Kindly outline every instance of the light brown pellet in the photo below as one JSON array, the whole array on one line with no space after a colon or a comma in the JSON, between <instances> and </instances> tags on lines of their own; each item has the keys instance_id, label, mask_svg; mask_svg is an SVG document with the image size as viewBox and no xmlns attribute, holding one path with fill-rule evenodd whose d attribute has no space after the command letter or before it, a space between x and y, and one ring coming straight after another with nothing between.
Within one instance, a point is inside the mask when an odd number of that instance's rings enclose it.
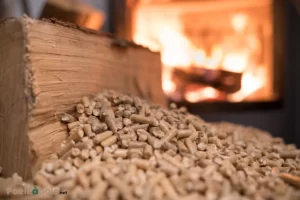
<instances>
[{"instance_id":1,"label":"light brown pellet","mask_svg":"<svg viewBox=\"0 0 300 200\"><path fill-rule=\"evenodd\" d=\"M102 184L106 182L103 182L103 181L100 170L96 169L93 169L90 174L90 182L91 186L95 187L97 185L100 183L102 183Z\"/></svg>"},{"instance_id":2,"label":"light brown pellet","mask_svg":"<svg viewBox=\"0 0 300 200\"><path fill-rule=\"evenodd\" d=\"M65 113L63 113L61 117L61 121L68 123L69 123L77 121L75 117L69 114Z\"/></svg>"},{"instance_id":3,"label":"light brown pellet","mask_svg":"<svg viewBox=\"0 0 300 200\"><path fill-rule=\"evenodd\" d=\"M133 103L135 107L136 107L138 111L142 109L142 106L141 99L137 97L134 97L133 99Z\"/></svg>"},{"instance_id":4,"label":"light brown pellet","mask_svg":"<svg viewBox=\"0 0 300 200\"><path fill-rule=\"evenodd\" d=\"M103 147L107 147L112 145L115 144L116 144L117 138L117 136L111 136L101 142L101 144Z\"/></svg>"},{"instance_id":5,"label":"light brown pellet","mask_svg":"<svg viewBox=\"0 0 300 200\"><path fill-rule=\"evenodd\" d=\"M93 189L90 196L90 200L98 200L103 198L104 194L108 187L108 184L105 182L98 182L98 183Z\"/></svg>"},{"instance_id":6,"label":"light brown pellet","mask_svg":"<svg viewBox=\"0 0 300 200\"><path fill-rule=\"evenodd\" d=\"M50 181L51 184L56 185L62 182L73 178L75 176L71 173L65 173L61 174L57 176L50 177L49 181Z\"/></svg>"},{"instance_id":7,"label":"light brown pellet","mask_svg":"<svg viewBox=\"0 0 300 200\"><path fill-rule=\"evenodd\" d=\"M81 186L85 189L89 188L89 180L85 173L84 173L81 171L80 170L77 174L77 180Z\"/></svg>"},{"instance_id":8,"label":"light brown pellet","mask_svg":"<svg viewBox=\"0 0 300 200\"><path fill-rule=\"evenodd\" d=\"M90 106L88 107L95 108L97 103L95 100L91 100L90 102Z\"/></svg>"},{"instance_id":9,"label":"light brown pellet","mask_svg":"<svg viewBox=\"0 0 300 200\"><path fill-rule=\"evenodd\" d=\"M178 149L177 146L176 146L173 144L167 141L166 140L163 144L163 148L166 150L173 150L171 151L177 152Z\"/></svg>"},{"instance_id":10,"label":"light brown pellet","mask_svg":"<svg viewBox=\"0 0 300 200\"><path fill-rule=\"evenodd\" d=\"M46 172L51 173L54 171L55 167L53 162L48 162L50 163L44 163L46 164L41 167L46 171ZM1 172L1 168L0 166L0 170Z\"/></svg>"},{"instance_id":11,"label":"light brown pellet","mask_svg":"<svg viewBox=\"0 0 300 200\"><path fill-rule=\"evenodd\" d=\"M87 97L85 95L82 99L82 103L85 108L86 106L86 108L90 106L90 99Z\"/></svg>"},{"instance_id":12,"label":"light brown pellet","mask_svg":"<svg viewBox=\"0 0 300 200\"><path fill-rule=\"evenodd\" d=\"M170 163L181 170L184 170L184 166L176 159L169 155L165 153L164 155L163 153L163 157L166 161Z\"/></svg>"},{"instance_id":13,"label":"light brown pellet","mask_svg":"<svg viewBox=\"0 0 300 200\"><path fill-rule=\"evenodd\" d=\"M143 149L141 148L130 148L128 152L128 154L129 158L133 158L137 157L138 158L142 156L143 154Z\"/></svg>"},{"instance_id":14,"label":"light brown pellet","mask_svg":"<svg viewBox=\"0 0 300 200\"><path fill-rule=\"evenodd\" d=\"M177 137L178 139L185 138L189 137L192 133L192 130L187 129L185 130L179 130L177 134Z\"/></svg>"},{"instance_id":15,"label":"light brown pellet","mask_svg":"<svg viewBox=\"0 0 300 200\"><path fill-rule=\"evenodd\" d=\"M99 146L96 146L95 149L98 155L99 154L103 152L103 147Z\"/></svg>"},{"instance_id":16,"label":"light brown pellet","mask_svg":"<svg viewBox=\"0 0 300 200\"><path fill-rule=\"evenodd\" d=\"M167 195L170 199L178 199L178 196L175 190L170 181L166 178L162 178L161 183L162 187Z\"/></svg>"},{"instance_id":17,"label":"light brown pellet","mask_svg":"<svg viewBox=\"0 0 300 200\"><path fill-rule=\"evenodd\" d=\"M102 169L103 171L103 175L106 180L113 186L117 188L120 192L121 193L125 196L129 196L131 190L127 185L126 183L125 183L120 179L114 176L109 172L106 170Z\"/></svg>"},{"instance_id":18,"label":"light brown pellet","mask_svg":"<svg viewBox=\"0 0 300 200\"><path fill-rule=\"evenodd\" d=\"M100 109L99 108L95 108L92 110L92 114L95 116L99 116L100 114Z\"/></svg>"},{"instance_id":19,"label":"light brown pellet","mask_svg":"<svg viewBox=\"0 0 300 200\"><path fill-rule=\"evenodd\" d=\"M163 143L164 142L155 137L151 135L148 135L147 138L148 143L155 149L158 149L162 147Z\"/></svg>"},{"instance_id":20,"label":"light brown pellet","mask_svg":"<svg viewBox=\"0 0 300 200\"><path fill-rule=\"evenodd\" d=\"M172 130L168 132L162 139L164 142L168 142L172 140L172 139L176 137L177 133L177 130Z\"/></svg>"},{"instance_id":21,"label":"light brown pellet","mask_svg":"<svg viewBox=\"0 0 300 200\"><path fill-rule=\"evenodd\" d=\"M92 132L92 128L91 124L86 124L83 126L83 130L86 136L91 137L92 137L93 133Z\"/></svg>"},{"instance_id":22,"label":"light brown pellet","mask_svg":"<svg viewBox=\"0 0 300 200\"><path fill-rule=\"evenodd\" d=\"M118 200L119 198L120 193L119 192L116 188L109 188L107 191L107 196L109 200Z\"/></svg>"},{"instance_id":23,"label":"light brown pellet","mask_svg":"<svg viewBox=\"0 0 300 200\"><path fill-rule=\"evenodd\" d=\"M148 169L150 165L149 161L145 159L133 158L132 160L131 158L131 163L135 164L138 168L145 170L146 170Z\"/></svg>"},{"instance_id":24,"label":"light brown pellet","mask_svg":"<svg viewBox=\"0 0 300 200\"><path fill-rule=\"evenodd\" d=\"M58 186L60 188L63 190L71 190L76 184L74 180L72 179L68 180L66 180L59 183Z\"/></svg>"},{"instance_id":25,"label":"light brown pellet","mask_svg":"<svg viewBox=\"0 0 300 200\"><path fill-rule=\"evenodd\" d=\"M146 144L144 147L143 152L143 156L146 158L150 158L153 154L153 149L151 145Z\"/></svg>"},{"instance_id":26,"label":"light brown pellet","mask_svg":"<svg viewBox=\"0 0 300 200\"><path fill-rule=\"evenodd\" d=\"M300 156L300 151L285 151L283 152L279 152L280 157L284 159L293 158L297 158L295 157Z\"/></svg>"},{"instance_id":27,"label":"light brown pellet","mask_svg":"<svg viewBox=\"0 0 300 200\"><path fill-rule=\"evenodd\" d=\"M165 134L164 133L159 127L151 127L149 130L150 133L152 133L152 135L158 138L163 138Z\"/></svg>"},{"instance_id":28,"label":"light brown pellet","mask_svg":"<svg viewBox=\"0 0 300 200\"><path fill-rule=\"evenodd\" d=\"M91 149L89 152L89 157L93 158L97 156L97 151L95 149Z\"/></svg>"},{"instance_id":29,"label":"light brown pellet","mask_svg":"<svg viewBox=\"0 0 300 200\"><path fill-rule=\"evenodd\" d=\"M84 160L80 157L76 157L73 161L74 166L78 167L77 168L81 167L84 163Z\"/></svg>"},{"instance_id":30,"label":"light brown pellet","mask_svg":"<svg viewBox=\"0 0 300 200\"><path fill-rule=\"evenodd\" d=\"M296 176L291 174L285 173L281 173L279 176L280 178L290 184L294 185L296 187L300 188L300 177L298 176Z\"/></svg>"},{"instance_id":31,"label":"light brown pellet","mask_svg":"<svg viewBox=\"0 0 300 200\"><path fill-rule=\"evenodd\" d=\"M93 140L94 140L95 144L100 144L100 143L113 135L113 132L111 131L107 131L103 132L99 134L96 135Z\"/></svg>"},{"instance_id":32,"label":"light brown pellet","mask_svg":"<svg viewBox=\"0 0 300 200\"><path fill-rule=\"evenodd\" d=\"M185 142L186 146L192 155L193 154L197 151L197 148L196 143L192 142L191 139L187 138L186 140L185 138Z\"/></svg>"},{"instance_id":33,"label":"light brown pellet","mask_svg":"<svg viewBox=\"0 0 300 200\"><path fill-rule=\"evenodd\" d=\"M137 132L139 142L140 141L145 142L147 139L147 135L149 134L146 130L142 129L138 129Z\"/></svg>"},{"instance_id":34,"label":"light brown pellet","mask_svg":"<svg viewBox=\"0 0 300 200\"><path fill-rule=\"evenodd\" d=\"M177 152L173 151L175 150L169 149L164 153L171 156L176 156L177 154Z\"/></svg>"},{"instance_id":35,"label":"light brown pellet","mask_svg":"<svg viewBox=\"0 0 300 200\"><path fill-rule=\"evenodd\" d=\"M116 125L112 117L110 116L106 116L105 118L105 122L109 128L113 133L117 133L118 130Z\"/></svg>"},{"instance_id":36,"label":"light brown pellet","mask_svg":"<svg viewBox=\"0 0 300 200\"><path fill-rule=\"evenodd\" d=\"M75 143L79 142L84 135L83 130L78 128L78 129L72 132L71 130L70 133L70 134L67 140L67 142L69 142L74 141Z\"/></svg>"},{"instance_id":37,"label":"light brown pellet","mask_svg":"<svg viewBox=\"0 0 300 200\"><path fill-rule=\"evenodd\" d=\"M93 111L94 110L90 107L86 107L88 108L85 108L85 114L88 116L92 115Z\"/></svg>"},{"instance_id":38,"label":"light brown pellet","mask_svg":"<svg viewBox=\"0 0 300 200\"><path fill-rule=\"evenodd\" d=\"M147 130L149 126L149 124L135 124L129 127L128 128L128 129L136 131L136 130L141 129Z\"/></svg>"},{"instance_id":39,"label":"light brown pellet","mask_svg":"<svg viewBox=\"0 0 300 200\"><path fill-rule=\"evenodd\" d=\"M122 158L126 158L128 155L128 150L126 149L116 149L114 153L114 157L120 158L118 157Z\"/></svg>"},{"instance_id":40,"label":"light brown pellet","mask_svg":"<svg viewBox=\"0 0 300 200\"><path fill-rule=\"evenodd\" d=\"M165 195L165 192L161 186L162 185L155 185L153 189L153 195L154 199L163 199Z\"/></svg>"},{"instance_id":41,"label":"light brown pellet","mask_svg":"<svg viewBox=\"0 0 300 200\"><path fill-rule=\"evenodd\" d=\"M101 132L104 128L100 121L96 118L92 118L90 125L91 127L91 131L97 133ZM92 133L85 133L90 135ZM85 128L89 128L86 126L89 124L84 125L87 127ZM89 131L88 129L87 131Z\"/></svg>"},{"instance_id":42,"label":"light brown pellet","mask_svg":"<svg viewBox=\"0 0 300 200\"><path fill-rule=\"evenodd\" d=\"M85 109L83 104L77 104L76 108L77 112L81 114L84 113L84 109Z\"/></svg>"},{"instance_id":43,"label":"light brown pellet","mask_svg":"<svg viewBox=\"0 0 300 200\"><path fill-rule=\"evenodd\" d=\"M67 124L69 130L71 130L75 128L76 127L80 126L80 122L78 121L74 122L72 122Z\"/></svg>"},{"instance_id":44,"label":"light brown pellet","mask_svg":"<svg viewBox=\"0 0 300 200\"><path fill-rule=\"evenodd\" d=\"M179 172L179 168L175 167L177 166L172 165L164 160L160 159L158 161L159 166L161 170L162 171L167 174L169 175L173 175L178 173Z\"/></svg>"},{"instance_id":45,"label":"light brown pellet","mask_svg":"<svg viewBox=\"0 0 300 200\"><path fill-rule=\"evenodd\" d=\"M131 121L138 123L145 124L149 124L153 126L157 126L159 125L158 121L154 118L142 116L143 115L132 114L130 117Z\"/></svg>"},{"instance_id":46,"label":"light brown pellet","mask_svg":"<svg viewBox=\"0 0 300 200\"><path fill-rule=\"evenodd\" d=\"M182 141L178 141L177 145L178 147L179 152L183 153L187 153L189 150L188 149Z\"/></svg>"},{"instance_id":47,"label":"light brown pellet","mask_svg":"<svg viewBox=\"0 0 300 200\"><path fill-rule=\"evenodd\" d=\"M195 152L195 154L197 158L203 160L201 159L206 159L207 157L207 153L203 151L199 151Z\"/></svg>"},{"instance_id":48,"label":"light brown pellet","mask_svg":"<svg viewBox=\"0 0 300 200\"><path fill-rule=\"evenodd\" d=\"M89 150L88 149L84 149L82 150L80 155L83 160L85 160L89 158Z\"/></svg>"},{"instance_id":49,"label":"light brown pellet","mask_svg":"<svg viewBox=\"0 0 300 200\"><path fill-rule=\"evenodd\" d=\"M86 146L86 148L91 149L93 146L93 140L88 137L83 137L82 140L83 142Z\"/></svg>"},{"instance_id":50,"label":"light brown pellet","mask_svg":"<svg viewBox=\"0 0 300 200\"><path fill-rule=\"evenodd\" d=\"M130 118L131 114L131 112L127 110L126 109L123 113L123 117L126 118Z\"/></svg>"},{"instance_id":51,"label":"light brown pellet","mask_svg":"<svg viewBox=\"0 0 300 200\"><path fill-rule=\"evenodd\" d=\"M86 143L82 142L79 142L75 144L74 148L77 148L81 150L89 147L88 146Z\"/></svg>"},{"instance_id":52,"label":"light brown pellet","mask_svg":"<svg viewBox=\"0 0 300 200\"><path fill-rule=\"evenodd\" d=\"M60 149L59 153L58 151L58 156L61 157L69 151L75 146L75 142L71 140L72 141L68 141L70 142L66 143L64 147Z\"/></svg>"},{"instance_id":53,"label":"light brown pellet","mask_svg":"<svg viewBox=\"0 0 300 200\"><path fill-rule=\"evenodd\" d=\"M131 120L127 118L123 118L123 122L124 126L129 126L133 123L132 122Z\"/></svg>"},{"instance_id":54,"label":"light brown pellet","mask_svg":"<svg viewBox=\"0 0 300 200\"><path fill-rule=\"evenodd\" d=\"M54 172L55 175L59 176L65 173L65 169L63 168L58 168L60 169L55 169Z\"/></svg>"},{"instance_id":55,"label":"light brown pellet","mask_svg":"<svg viewBox=\"0 0 300 200\"><path fill-rule=\"evenodd\" d=\"M130 141L129 144L129 148L143 148L144 147L146 143L144 142L134 141Z\"/></svg>"},{"instance_id":56,"label":"light brown pellet","mask_svg":"<svg viewBox=\"0 0 300 200\"><path fill-rule=\"evenodd\" d=\"M41 173L37 173L34 177L34 182L39 185L46 188L50 188L54 186L48 182L47 178L44 177Z\"/></svg>"}]
</instances>

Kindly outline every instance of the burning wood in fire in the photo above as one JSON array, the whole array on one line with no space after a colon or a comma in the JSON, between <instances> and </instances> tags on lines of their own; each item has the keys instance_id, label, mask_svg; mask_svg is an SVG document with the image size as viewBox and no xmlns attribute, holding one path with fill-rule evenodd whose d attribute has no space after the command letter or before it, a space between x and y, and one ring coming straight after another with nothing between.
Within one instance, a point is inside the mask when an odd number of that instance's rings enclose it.
<instances>
[{"instance_id":1,"label":"burning wood in fire","mask_svg":"<svg viewBox=\"0 0 300 200\"><path fill-rule=\"evenodd\" d=\"M186 100L190 102L196 102L208 100L238 102L250 99L257 101L273 99L272 60L272 4L270 0L252 1L206 1L173 1L169 1L165 4L160 4L150 0L146 3L140 3L135 7L133 20L134 26L132 38L136 43L147 47L154 51L160 52L163 69L163 88L166 94L173 100Z\"/></svg>"}]
</instances>

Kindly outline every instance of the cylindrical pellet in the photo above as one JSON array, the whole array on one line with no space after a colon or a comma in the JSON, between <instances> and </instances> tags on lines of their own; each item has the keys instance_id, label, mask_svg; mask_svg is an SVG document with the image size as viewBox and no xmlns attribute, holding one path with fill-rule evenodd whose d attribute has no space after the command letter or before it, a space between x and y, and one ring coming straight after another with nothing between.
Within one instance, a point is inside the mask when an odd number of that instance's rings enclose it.
<instances>
[{"instance_id":1,"label":"cylindrical pellet","mask_svg":"<svg viewBox=\"0 0 300 200\"><path fill-rule=\"evenodd\" d=\"M113 132L111 131L107 131L103 132L99 134L97 134L94 138L95 145L96 144L98 144L105 140L113 135Z\"/></svg>"},{"instance_id":2,"label":"cylindrical pellet","mask_svg":"<svg viewBox=\"0 0 300 200\"><path fill-rule=\"evenodd\" d=\"M58 156L61 157L73 148L75 145L74 141L71 140L70 142L66 143L64 147L60 149L59 153L58 151Z\"/></svg>"},{"instance_id":3,"label":"cylindrical pellet","mask_svg":"<svg viewBox=\"0 0 300 200\"><path fill-rule=\"evenodd\" d=\"M132 114L130 117L130 119L134 122L144 124L149 124L153 126L158 126L159 124L157 120L155 118L147 117L135 114Z\"/></svg>"},{"instance_id":4,"label":"cylindrical pellet","mask_svg":"<svg viewBox=\"0 0 300 200\"><path fill-rule=\"evenodd\" d=\"M101 142L101 144L103 147L107 147L112 145L116 143L117 139L117 136L110 136L110 137Z\"/></svg>"}]
</instances>

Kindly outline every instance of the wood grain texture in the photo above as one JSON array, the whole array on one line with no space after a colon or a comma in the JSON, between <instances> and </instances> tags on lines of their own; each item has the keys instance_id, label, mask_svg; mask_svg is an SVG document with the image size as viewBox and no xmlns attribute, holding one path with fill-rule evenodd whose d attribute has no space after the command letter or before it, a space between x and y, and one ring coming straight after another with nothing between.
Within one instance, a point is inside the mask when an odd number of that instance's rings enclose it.
<instances>
[{"instance_id":1,"label":"wood grain texture","mask_svg":"<svg viewBox=\"0 0 300 200\"><path fill-rule=\"evenodd\" d=\"M26 177L30 175L28 144L28 138L26 133L27 129L28 111L26 96L24 92L25 86L24 54L25 56L24 35L23 28L21 22L17 20L10 20L0 24L0 102L0 164L3 168L3 176L11 175L11 169L15 170L18 169L18 172Z\"/></svg>"},{"instance_id":2,"label":"wood grain texture","mask_svg":"<svg viewBox=\"0 0 300 200\"><path fill-rule=\"evenodd\" d=\"M34 20L27 18L23 18L18 21L21 26L19 32L25 42L26 52L20 53L20 59L24 57L23 65L19 66L19 71L21 78L27 77L25 82L22 86L27 98L21 100L23 106L25 101L28 106L28 110L22 110L22 116L25 111L24 116L20 117L28 126L28 131L20 130L14 134L21 135L28 135L30 146L27 152L30 150L31 160L24 159L32 165L33 174L38 164L53 152L57 151L61 143L67 136L66 127L57 120L60 113L72 111L83 95L90 95L94 94L102 89L112 89L136 95L141 96L141 93L146 96L153 102L162 104L166 103L161 86L161 67L159 54L153 53L147 49L135 46L130 46L127 48L118 48L111 45L113 39L105 35L95 34L85 31L63 26L59 24L55 23ZM8 87L15 88L18 83L12 80L10 83L4 83L3 87L0 92ZM1 137L11 134L6 131L6 123L0 133ZM9 167L8 175L15 171L19 172L24 175L17 167L13 168ZM0 64L0 70L8 70L9 64ZM11 118L5 120L10 122L12 127L17 125ZM6 162L5 166L9 166L10 161L0 158L2 162ZM21 108L15 108L14 114L21 112ZM12 143L14 138L8 138ZM11 72L14 77L16 72L12 72ZM13 23L8 20L8 24ZM0 101L4 101L2 96ZM7 104L4 104L6 110ZM27 115L30 116L27 121ZM15 152L11 152L14 156Z\"/></svg>"}]
</instances>

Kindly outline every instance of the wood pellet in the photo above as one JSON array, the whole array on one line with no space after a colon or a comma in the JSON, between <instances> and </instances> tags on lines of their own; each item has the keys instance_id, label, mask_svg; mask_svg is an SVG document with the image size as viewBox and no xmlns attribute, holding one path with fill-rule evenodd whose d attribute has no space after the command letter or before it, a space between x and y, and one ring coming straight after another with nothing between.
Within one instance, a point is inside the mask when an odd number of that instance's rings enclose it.
<instances>
[{"instance_id":1,"label":"wood pellet","mask_svg":"<svg viewBox=\"0 0 300 200\"><path fill-rule=\"evenodd\" d=\"M188 113L185 108L178 108L175 103L166 108L151 104L139 98L120 94L113 91L105 91L92 97L83 97L70 113L63 113L60 118L69 131L66 141L62 142L61 148L50 161L41 165L41 169L35 174L33 180L27 183L27 187L37 186L41 188L58 187L60 191L67 191L67 195L51 194L48 199L79 200L117 199L136 200L182 200L262 200L266 199L279 200L295 200L300 199L300 151L293 145L288 145L280 138L274 138L268 133L258 129L224 122L220 123L209 123L200 118ZM8 188L18 187L25 184L16 174L10 178L0 178L0 198L8 195L4 192ZM2 170L0 166L0 176Z\"/></svg>"}]
</instances>

